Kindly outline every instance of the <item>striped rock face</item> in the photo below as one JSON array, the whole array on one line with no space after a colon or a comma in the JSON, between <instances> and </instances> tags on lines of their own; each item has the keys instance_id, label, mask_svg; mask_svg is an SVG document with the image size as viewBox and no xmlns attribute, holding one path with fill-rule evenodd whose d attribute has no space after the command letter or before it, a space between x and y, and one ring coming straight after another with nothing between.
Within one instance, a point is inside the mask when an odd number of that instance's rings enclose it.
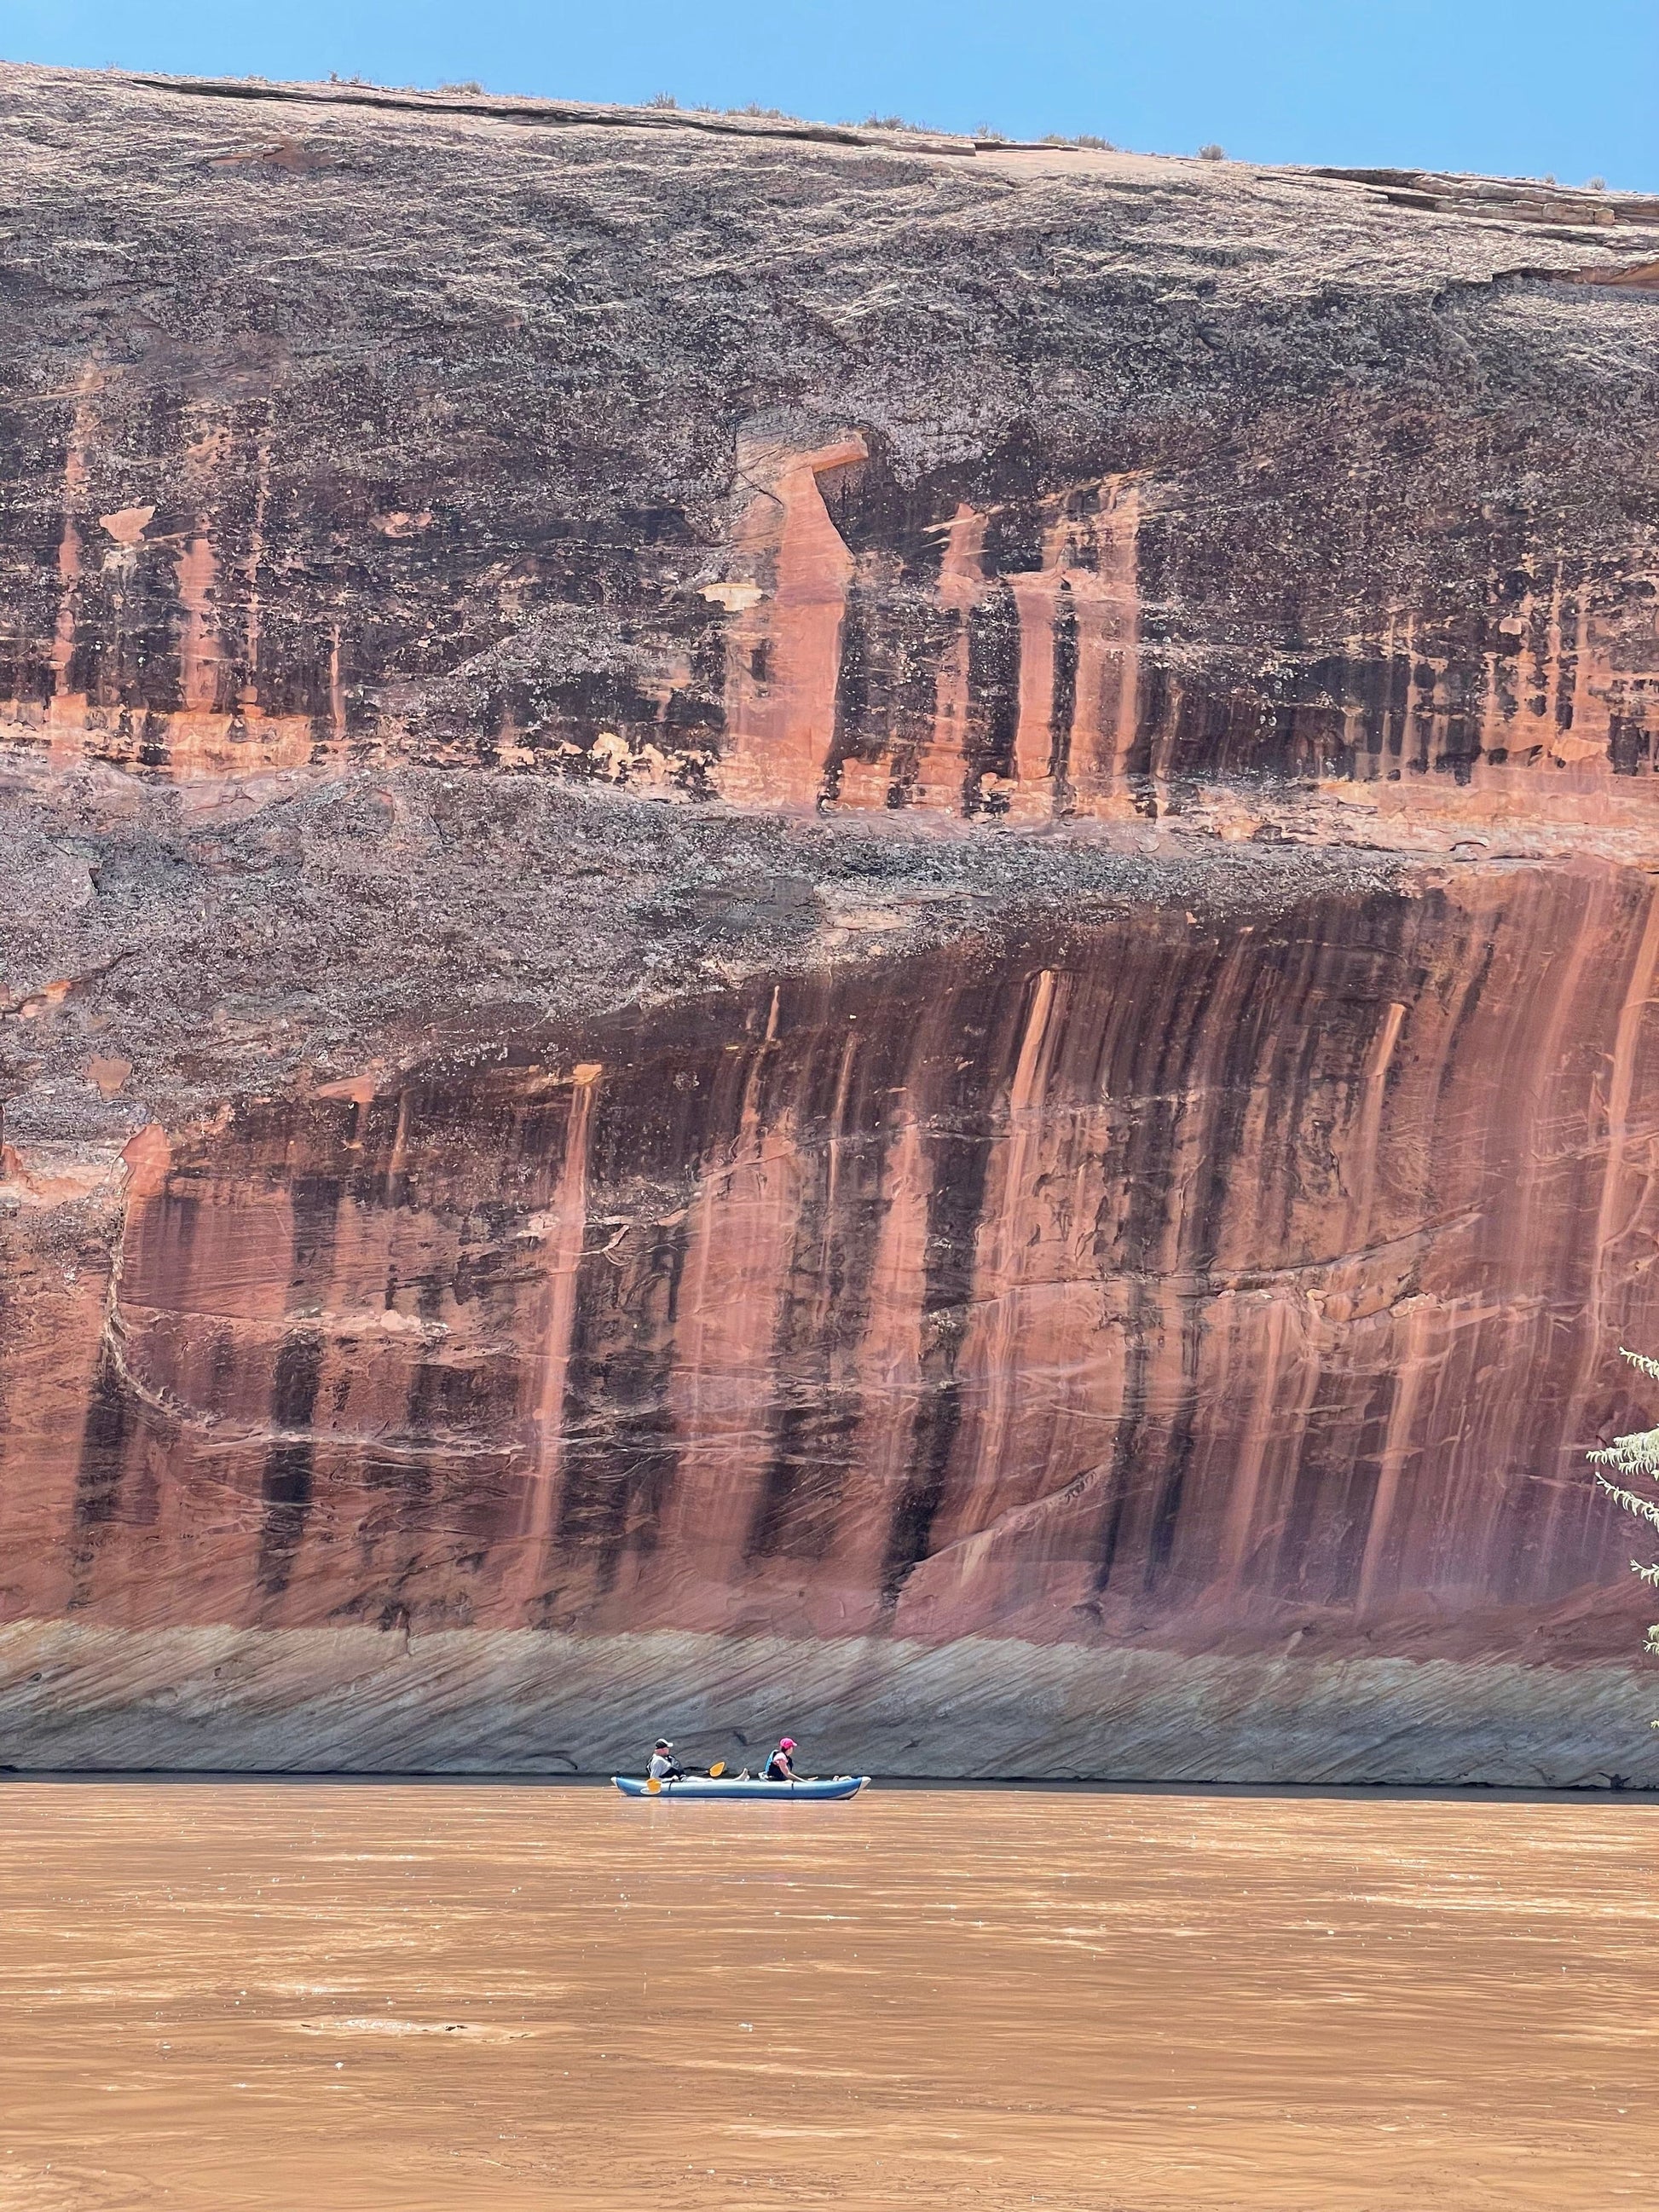
<instances>
[{"instance_id":1,"label":"striped rock face","mask_svg":"<svg viewBox=\"0 0 1659 2212\"><path fill-rule=\"evenodd\" d=\"M1559 1782L1658 1776L1625 1533L1586 1483L1583 1447L1638 1419L1617 1349L1659 1346L1655 459L1657 208L1629 199L1346 178L518 104L174 86L9 70L21 251L4 300L0 949L0 1728L11 1764L603 1767L666 1726L729 1753L787 1720L821 1764L926 1772Z\"/></svg>"}]
</instances>

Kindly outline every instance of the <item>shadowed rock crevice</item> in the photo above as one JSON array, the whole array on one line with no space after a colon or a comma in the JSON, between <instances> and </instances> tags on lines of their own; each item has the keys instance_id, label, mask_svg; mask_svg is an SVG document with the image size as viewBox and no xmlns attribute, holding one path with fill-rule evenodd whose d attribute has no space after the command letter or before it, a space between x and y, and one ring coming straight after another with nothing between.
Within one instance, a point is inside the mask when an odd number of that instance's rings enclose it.
<instances>
[{"instance_id":1,"label":"shadowed rock crevice","mask_svg":"<svg viewBox=\"0 0 1659 2212\"><path fill-rule=\"evenodd\" d=\"M279 1596L287 1585L303 1539L313 1498L314 1450L307 1438L275 1443L267 1454L260 1485L264 1514L260 1528L257 1579L266 1597ZM321 1337L314 1331L302 1329L284 1339L277 1352L270 1401L270 1425L278 1431L308 1431L315 1411L322 1359Z\"/></svg>"}]
</instances>

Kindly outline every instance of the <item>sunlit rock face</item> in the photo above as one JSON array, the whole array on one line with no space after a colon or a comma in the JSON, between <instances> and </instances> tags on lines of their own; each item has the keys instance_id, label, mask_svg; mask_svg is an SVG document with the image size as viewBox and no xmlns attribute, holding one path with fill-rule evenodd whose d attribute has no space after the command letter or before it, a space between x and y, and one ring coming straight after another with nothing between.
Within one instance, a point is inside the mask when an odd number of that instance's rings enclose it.
<instances>
[{"instance_id":1,"label":"sunlit rock face","mask_svg":"<svg viewBox=\"0 0 1659 2212\"><path fill-rule=\"evenodd\" d=\"M1570 192L1504 195L1088 152L700 125L601 111L137 84L11 70L1 86L15 139L1 428L9 466L0 726L19 744L189 779L337 763L365 747L746 801L1037 819L1200 806L1203 787L1322 777L1459 817L1626 816L1653 764L1652 291L1659 201Z\"/></svg>"},{"instance_id":2,"label":"sunlit rock face","mask_svg":"<svg viewBox=\"0 0 1659 2212\"><path fill-rule=\"evenodd\" d=\"M211 1131L138 1148L115 1281L70 1342L52 1313L51 1436L19 1408L4 1458L12 1604L30 1616L148 1630L550 1630L597 1638L677 1630L717 1639L1006 1639L1103 1651L1357 1661L1393 1656L1566 1664L1612 1656L1631 1625L1601 1589L1623 1565L1622 1536L1584 1488L1571 1448L1622 1402L1614 1347L1656 1328L1650 1156L1659 1130L1651 892L1634 873L1537 866L1368 901L1319 900L1230 934L1160 908L1091 930L1046 922L1014 950L957 945L870 975L805 978L588 1031L588 1060L520 1048L372 1089L246 1104ZM972 1674L952 1700L955 1725L973 1739ZM1548 1767L1560 1742L1492 1749Z\"/></svg>"},{"instance_id":3,"label":"sunlit rock face","mask_svg":"<svg viewBox=\"0 0 1659 2212\"><path fill-rule=\"evenodd\" d=\"M0 1758L80 1764L599 1766L666 1723L729 1753L787 1720L828 1759L917 1771L1552 1782L1659 1776L1634 1658L1643 1607L1581 1451L1635 1414L1617 1346L1655 1343L1656 961L1655 205L1382 183L535 107L176 88L9 70L20 251L5 274L2 965L5 1112L0 1180Z\"/></svg>"},{"instance_id":4,"label":"sunlit rock face","mask_svg":"<svg viewBox=\"0 0 1659 2212\"><path fill-rule=\"evenodd\" d=\"M1606 1416L1616 1341L1655 1328L1650 1152L1659 1133L1650 893L1632 880L1537 871L1403 901L1313 903L1231 941L1165 911L1089 933L1046 925L1012 957L956 947L874 978L807 981L591 1035L592 1062L537 1059L429 1074L381 1094L256 1104L136 1178L102 1362L88 1401L70 1515L86 1556L52 1606L143 1590L143 1618L306 1625L398 1610L408 1624L959 1635L1276 1639L1293 1626L1341 1642L1445 1611L1470 1646L1565 1633L1555 1613L1620 1550L1559 1447ZM165 1449L169 1494L141 1506L156 1440Z\"/></svg>"}]
</instances>

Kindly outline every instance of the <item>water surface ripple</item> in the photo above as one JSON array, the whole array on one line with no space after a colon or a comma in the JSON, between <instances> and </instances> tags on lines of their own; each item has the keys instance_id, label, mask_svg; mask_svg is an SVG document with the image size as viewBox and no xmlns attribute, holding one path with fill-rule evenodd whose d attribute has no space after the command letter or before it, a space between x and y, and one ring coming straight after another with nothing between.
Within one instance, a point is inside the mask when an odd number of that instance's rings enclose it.
<instances>
[{"instance_id":1,"label":"water surface ripple","mask_svg":"<svg viewBox=\"0 0 1659 2212\"><path fill-rule=\"evenodd\" d=\"M1 1790L0 2211L168 2212L520 2212L563 2205L1063 2207L1073 2212L1463 2212L1645 2203L1659 2139L1654 2109L1655 1808L1647 1804L879 1790L846 1807L635 1804L600 1790L483 1784L15 1783Z\"/></svg>"}]
</instances>

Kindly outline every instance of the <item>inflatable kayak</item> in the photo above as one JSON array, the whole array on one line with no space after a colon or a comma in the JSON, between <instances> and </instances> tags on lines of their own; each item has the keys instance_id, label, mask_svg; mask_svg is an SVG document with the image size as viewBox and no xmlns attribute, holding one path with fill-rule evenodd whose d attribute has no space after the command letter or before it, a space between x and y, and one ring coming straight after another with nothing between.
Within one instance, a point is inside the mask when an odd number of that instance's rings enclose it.
<instances>
[{"instance_id":1,"label":"inflatable kayak","mask_svg":"<svg viewBox=\"0 0 1659 2212\"><path fill-rule=\"evenodd\" d=\"M854 1797L868 1782L871 1778L844 1776L785 1783L748 1778L711 1778L694 1777L664 1783L659 1792L651 1793L645 1780L615 1775L613 1784L625 1796L641 1798L654 1795L659 1798L773 1800L841 1800Z\"/></svg>"}]
</instances>

